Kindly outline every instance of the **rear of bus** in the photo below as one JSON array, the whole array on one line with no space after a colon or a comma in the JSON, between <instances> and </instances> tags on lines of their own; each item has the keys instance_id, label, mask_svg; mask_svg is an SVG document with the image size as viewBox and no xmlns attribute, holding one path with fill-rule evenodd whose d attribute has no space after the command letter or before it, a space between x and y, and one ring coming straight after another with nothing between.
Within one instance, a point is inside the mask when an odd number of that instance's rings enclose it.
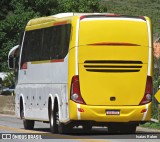
<instances>
[{"instance_id":1,"label":"rear of bus","mask_svg":"<svg viewBox=\"0 0 160 142\"><path fill-rule=\"evenodd\" d=\"M75 62L77 65L77 74L74 74L71 81L70 101L70 119L83 124L83 122L89 123L92 125L98 125L102 124L108 126L108 130L115 132L117 126L118 130L120 130L120 126L122 131L126 128L134 128L131 130L135 131L137 125L150 121L151 115L152 82L152 65L153 60L152 51L152 46L151 25L148 17L131 17L115 15L92 15L88 16L81 16L79 22L78 47L74 49L77 58Z\"/></svg>"}]
</instances>

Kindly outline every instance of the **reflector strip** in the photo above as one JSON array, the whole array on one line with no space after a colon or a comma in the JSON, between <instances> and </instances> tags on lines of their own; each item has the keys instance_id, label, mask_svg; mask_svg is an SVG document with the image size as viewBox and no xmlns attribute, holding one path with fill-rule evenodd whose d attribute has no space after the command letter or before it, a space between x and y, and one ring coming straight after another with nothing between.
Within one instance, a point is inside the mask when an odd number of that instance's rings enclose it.
<instances>
[{"instance_id":1,"label":"reflector strip","mask_svg":"<svg viewBox=\"0 0 160 142\"><path fill-rule=\"evenodd\" d=\"M50 60L38 61L32 61L31 64L38 64L51 63L64 62L64 59L52 59L54 60ZM25 62L21 67L21 69L27 69L27 62Z\"/></svg>"},{"instance_id":2,"label":"reflector strip","mask_svg":"<svg viewBox=\"0 0 160 142\"><path fill-rule=\"evenodd\" d=\"M25 62L21 67L21 69L27 69L27 62Z\"/></svg>"},{"instance_id":3,"label":"reflector strip","mask_svg":"<svg viewBox=\"0 0 160 142\"><path fill-rule=\"evenodd\" d=\"M51 62L64 62L64 59L53 59L55 60L51 60Z\"/></svg>"},{"instance_id":4,"label":"reflector strip","mask_svg":"<svg viewBox=\"0 0 160 142\"><path fill-rule=\"evenodd\" d=\"M144 109L140 112L143 113L144 113L148 110L146 109Z\"/></svg>"},{"instance_id":5,"label":"reflector strip","mask_svg":"<svg viewBox=\"0 0 160 142\"><path fill-rule=\"evenodd\" d=\"M85 111L81 108L78 108L79 113L80 112L84 112Z\"/></svg>"},{"instance_id":6,"label":"reflector strip","mask_svg":"<svg viewBox=\"0 0 160 142\"><path fill-rule=\"evenodd\" d=\"M47 63L60 62L64 62L64 59L54 59L52 60L37 61L32 61L31 64L40 64Z\"/></svg>"}]
</instances>

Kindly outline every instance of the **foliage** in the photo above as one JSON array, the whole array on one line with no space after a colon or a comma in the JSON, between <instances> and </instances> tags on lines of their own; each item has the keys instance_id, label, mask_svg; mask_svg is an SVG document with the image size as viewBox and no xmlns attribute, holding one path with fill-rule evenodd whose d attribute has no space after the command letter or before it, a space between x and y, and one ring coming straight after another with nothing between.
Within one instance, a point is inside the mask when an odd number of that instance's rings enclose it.
<instances>
[{"instance_id":1,"label":"foliage","mask_svg":"<svg viewBox=\"0 0 160 142\"><path fill-rule=\"evenodd\" d=\"M150 122L148 122L146 123L140 126L142 126L148 128L152 128L160 130L160 122L158 123Z\"/></svg>"},{"instance_id":2,"label":"foliage","mask_svg":"<svg viewBox=\"0 0 160 142\"><path fill-rule=\"evenodd\" d=\"M8 72L6 77L4 79L2 83L2 86L9 87L13 85L14 83L15 85L15 79L14 72Z\"/></svg>"},{"instance_id":3,"label":"foliage","mask_svg":"<svg viewBox=\"0 0 160 142\"><path fill-rule=\"evenodd\" d=\"M151 115L153 119L157 119L158 121L158 111L157 107L159 106L152 104L152 110Z\"/></svg>"},{"instance_id":4,"label":"foliage","mask_svg":"<svg viewBox=\"0 0 160 142\"><path fill-rule=\"evenodd\" d=\"M58 0L59 9L58 13L63 12L106 12L107 10L107 8L101 5L100 5L98 0L86 0L88 1L84 0Z\"/></svg>"},{"instance_id":5,"label":"foliage","mask_svg":"<svg viewBox=\"0 0 160 142\"><path fill-rule=\"evenodd\" d=\"M0 20L1 20L5 19L7 15L12 9L12 8L8 3L11 1L9 0L1 0L0 3L1 8L0 15Z\"/></svg>"}]
</instances>

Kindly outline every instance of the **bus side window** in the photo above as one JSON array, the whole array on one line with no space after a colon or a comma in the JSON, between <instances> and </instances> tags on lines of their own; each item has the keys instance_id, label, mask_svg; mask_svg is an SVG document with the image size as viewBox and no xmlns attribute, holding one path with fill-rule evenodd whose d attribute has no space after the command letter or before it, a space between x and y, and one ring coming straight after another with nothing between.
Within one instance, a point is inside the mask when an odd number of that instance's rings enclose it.
<instances>
[{"instance_id":1,"label":"bus side window","mask_svg":"<svg viewBox=\"0 0 160 142\"><path fill-rule=\"evenodd\" d=\"M49 60L53 59L55 51L54 50L55 35L55 29L54 27L50 27L50 28L43 29L42 39L41 54L41 60Z\"/></svg>"},{"instance_id":2,"label":"bus side window","mask_svg":"<svg viewBox=\"0 0 160 142\"><path fill-rule=\"evenodd\" d=\"M55 47L56 47L55 50L56 54L55 52L56 55L55 58L57 59L61 59L65 58L66 54L67 56L69 45L70 35L71 29L71 25L69 24L64 25L56 26L56 30L55 34L56 32Z\"/></svg>"}]
</instances>

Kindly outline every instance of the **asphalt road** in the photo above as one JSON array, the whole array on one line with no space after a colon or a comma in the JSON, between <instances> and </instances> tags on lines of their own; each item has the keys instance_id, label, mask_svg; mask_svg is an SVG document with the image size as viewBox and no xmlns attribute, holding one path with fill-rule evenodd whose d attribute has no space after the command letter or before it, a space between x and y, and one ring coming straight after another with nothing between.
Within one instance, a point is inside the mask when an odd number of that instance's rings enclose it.
<instances>
[{"instance_id":1,"label":"asphalt road","mask_svg":"<svg viewBox=\"0 0 160 142\"><path fill-rule=\"evenodd\" d=\"M26 139L31 142L36 140L31 140L34 139L39 139L37 140L38 142L40 138L41 140L39 141L47 141L64 142L62 141L69 142L83 142L81 141L88 142L120 142L127 142L130 138L129 142L135 141L137 142L141 141L142 142L150 142L154 141L155 142L160 140L160 130L149 129L140 127L137 128L136 134L132 135L125 135L127 134L119 135L108 134L107 128L103 127L93 127L92 131L90 133L82 132L84 131L80 128L74 128L71 133L65 135L55 134L50 133L49 124L40 122L36 122L34 130L24 130L22 120L16 118L15 116L3 115L0 114L0 142L3 138L5 142L7 138L8 139L12 138L13 139L9 141L16 141L14 142L22 141L22 139Z\"/></svg>"}]
</instances>

